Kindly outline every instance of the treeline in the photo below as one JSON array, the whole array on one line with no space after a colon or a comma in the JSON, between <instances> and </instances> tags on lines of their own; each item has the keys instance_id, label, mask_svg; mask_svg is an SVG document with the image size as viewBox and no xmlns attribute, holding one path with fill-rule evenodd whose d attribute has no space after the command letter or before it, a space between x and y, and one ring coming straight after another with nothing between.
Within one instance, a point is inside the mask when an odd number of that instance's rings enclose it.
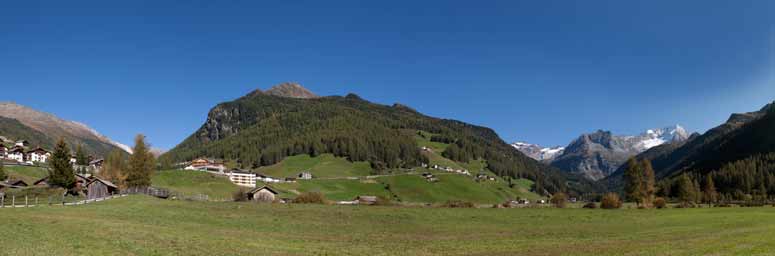
<instances>
[{"instance_id":1,"label":"treeline","mask_svg":"<svg viewBox=\"0 0 775 256\"><path fill-rule=\"evenodd\" d=\"M699 171L694 171L686 172L679 176L666 179L660 183L660 194L671 197L682 198L690 197L697 201L701 198L698 194L702 194L703 187L699 186L703 180L706 184L711 185L717 194L716 200L723 202L730 201L735 201L768 200L775 196L775 153L769 153L754 156L741 160L732 162L725 165L720 169L704 173ZM687 196L681 191L694 191L694 195Z\"/></svg>"},{"instance_id":2,"label":"treeline","mask_svg":"<svg viewBox=\"0 0 775 256\"><path fill-rule=\"evenodd\" d=\"M313 99L291 99L257 94L249 95L232 102L220 104L209 113L208 120L198 131L176 147L161 157L160 161L181 162L204 156L234 160L243 168L253 168L275 164L288 156L303 154L318 155L324 153L329 153L355 161L368 161L377 170L415 167L428 162L421 153L414 137L419 130L433 134L432 141L452 144L442 155L456 161L465 162L475 159L485 159L490 170L501 176L521 177L535 180L540 192L546 190L550 192L566 190L569 184L560 171L542 165L520 154L499 138L492 130L452 120L437 119L425 116L409 108L397 106L392 107L370 103L354 95Z\"/></svg>"}]
</instances>

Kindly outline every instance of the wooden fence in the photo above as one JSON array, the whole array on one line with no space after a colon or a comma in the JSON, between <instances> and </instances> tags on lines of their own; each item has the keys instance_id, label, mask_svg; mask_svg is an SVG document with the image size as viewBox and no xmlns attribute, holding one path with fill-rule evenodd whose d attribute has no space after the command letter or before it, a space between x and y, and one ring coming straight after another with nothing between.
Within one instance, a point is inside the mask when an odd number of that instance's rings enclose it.
<instances>
[{"instance_id":1,"label":"wooden fence","mask_svg":"<svg viewBox=\"0 0 775 256\"><path fill-rule=\"evenodd\" d=\"M127 196L124 194L116 194L100 198L92 199L83 199L79 197L65 196L66 195L58 196L39 197L21 196L18 197L15 195L0 196L0 208L15 208L34 207L43 205L54 206L56 205L69 206L83 205L95 202L103 201L115 198Z\"/></svg>"}]
</instances>

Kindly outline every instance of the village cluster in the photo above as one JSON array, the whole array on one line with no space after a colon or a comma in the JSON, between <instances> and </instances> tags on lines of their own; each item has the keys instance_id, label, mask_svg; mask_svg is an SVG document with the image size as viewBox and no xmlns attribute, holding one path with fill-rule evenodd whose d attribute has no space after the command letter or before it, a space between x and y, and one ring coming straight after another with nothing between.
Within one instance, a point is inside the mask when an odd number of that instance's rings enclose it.
<instances>
[{"instance_id":1,"label":"village cluster","mask_svg":"<svg viewBox=\"0 0 775 256\"><path fill-rule=\"evenodd\" d=\"M7 138L0 136L0 160L13 162L22 165L46 164L51 156L51 152L38 146L31 149L29 142L25 140L13 141L7 139ZM93 157L89 156L89 166L95 169L102 165L103 159L96 159ZM70 160L71 164L75 164L77 160L75 155L71 155Z\"/></svg>"}]
</instances>

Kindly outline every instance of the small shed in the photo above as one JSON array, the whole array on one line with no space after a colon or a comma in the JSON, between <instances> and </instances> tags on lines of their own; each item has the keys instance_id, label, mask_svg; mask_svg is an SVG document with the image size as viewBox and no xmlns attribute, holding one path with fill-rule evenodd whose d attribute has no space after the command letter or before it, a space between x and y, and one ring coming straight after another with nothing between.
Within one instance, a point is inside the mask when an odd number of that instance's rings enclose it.
<instances>
[{"instance_id":1,"label":"small shed","mask_svg":"<svg viewBox=\"0 0 775 256\"><path fill-rule=\"evenodd\" d=\"M357 196L354 200L358 202L358 204L369 205L373 205L377 203L377 197L375 196L366 196L360 195L362 196Z\"/></svg>"},{"instance_id":2,"label":"small shed","mask_svg":"<svg viewBox=\"0 0 775 256\"><path fill-rule=\"evenodd\" d=\"M252 190L248 192L248 197L250 200L262 202L273 202L278 194L275 190L267 186L263 186Z\"/></svg>"},{"instance_id":3,"label":"small shed","mask_svg":"<svg viewBox=\"0 0 775 256\"><path fill-rule=\"evenodd\" d=\"M111 182L98 178L94 178L93 180L86 184L87 192L87 198L92 199L103 198L111 195L118 191L118 187Z\"/></svg>"}]
</instances>

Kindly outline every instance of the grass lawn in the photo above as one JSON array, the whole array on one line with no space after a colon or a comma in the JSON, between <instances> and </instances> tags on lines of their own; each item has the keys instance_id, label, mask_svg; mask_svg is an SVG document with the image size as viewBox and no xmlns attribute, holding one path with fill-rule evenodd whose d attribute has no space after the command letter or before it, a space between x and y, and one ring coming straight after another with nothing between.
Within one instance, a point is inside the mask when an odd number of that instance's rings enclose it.
<instances>
[{"instance_id":1,"label":"grass lawn","mask_svg":"<svg viewBox=\"0 0 775 256\"><path fill-rule=\"evenodd\" d=\"M255 171L269 176L278 178L295 177L302 171L310 170L314 177L326 178L331 177L346 177L367 176L372 172L372 168L368 162L349 162L346 158L336 157L331 154L323 154L317 157L311 157L308 155L300 155L288 157L279 163L271 166L261 167Z\"/></svg>"},{"instance_id":2,"label":"grass lawn","mask_svg":"<svg viewBox=\"0 0 775 256\"><path fill-rule=\"evenodd\" d=\"M274 205L246 203L226 203L171 201L141 196L132 196L83 206L0 209L0 224L7 235L0 239L1 254L12 255L624 255L766 255L775 250L775 210L771 208L722 208L650 210L518 209L461 209L302 205Z\"/></svg>"},{"instance_id":3,"label":"grass lawn","mask_svg":"<svg viewBox=\"0 0 775 256\"><path fill-rule=\"evenodd\" d=\"M239 187L235 185L226 177L212 174L205 172L181 170L157 171L152 178L152 185L156 187L165 188L176 192L190 195L199 194L207 195L212 198L231 198L234 192L238 191Z\"/></svg>"},{"instance_id":4,"label":"grass lawn","mask_svg":"<svg viewBox=\"0 0 775 256\"><path fill-rule=\"evenodd\" d=\"M301 180L295 183L279 183L269 184L270 187L279 189L282 197L294 198L298 193L305 192L322 192L328 200L340 201L351 200L360 195L384 196L389 197L390 193L384 187L384 185L374 180L365 179L361 180L352 180L339 179L335 180Z\"/></svg>"},{"instance_id":5,"label":"grass lawn","mask_svg":"<svg viewBox=\"0 0 775 256\"><path fill-rule=\"evenodd\" d=\"M403 202L414 202L441 203L451 200L461 200L481 204L489 204L502 203L508 199L513 199L517 197L530 198L537 198L535 194L530 192L524 187L509 188L505 183L498 181L492 182L490 181L477 183L471 177L462 175L452 174L440 174L436 175L440 181L433 183L427 182L423 177L415 175L407 175L384 177L377 178L378 180L390 186L390 190Z\"/></svg>"}]
</instances>

